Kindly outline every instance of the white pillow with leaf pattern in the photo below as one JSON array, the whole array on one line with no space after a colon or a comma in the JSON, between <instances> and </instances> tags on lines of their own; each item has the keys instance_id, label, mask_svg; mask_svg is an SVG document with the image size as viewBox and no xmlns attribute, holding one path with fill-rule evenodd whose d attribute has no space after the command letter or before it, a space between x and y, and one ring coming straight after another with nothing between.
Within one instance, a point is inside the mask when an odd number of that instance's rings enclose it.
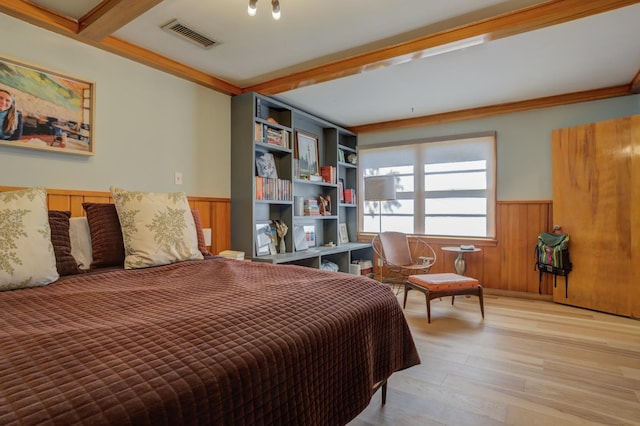
<instances>
[{"instance_id":1,"label":"white pillow with leaf pattern","mask_svg":"<svg viewBox=\"0 0 640 426\"><path fill-rule=\"evenodd\" d=\"M0 291L40 286L46 285L57 280L59 276L56 266L56 261L51 238L45 187L40 187L6 192L0 192Z\"/></svg>"},{"instance_id":2,"label":"white pillow with leaf pattern","mask_svg":"<svg viewBox=\"0 0 640 426\"><path fill-rule=\"evenodd\" d=\"M125 250L125 269L134 269L169 264L187 260L203 259L198 244L196 228L188 201L184 193L162 193L129 191L111 186L111 192L116 208L122 231Z\"/></svg>"}]
</instances>

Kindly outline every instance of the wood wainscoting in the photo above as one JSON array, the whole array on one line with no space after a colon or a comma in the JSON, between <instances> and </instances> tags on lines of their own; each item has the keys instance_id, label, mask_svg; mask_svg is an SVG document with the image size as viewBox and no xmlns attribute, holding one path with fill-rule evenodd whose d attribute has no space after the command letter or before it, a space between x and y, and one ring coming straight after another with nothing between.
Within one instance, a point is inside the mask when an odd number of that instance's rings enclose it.
<instances>
[{"instance_id":1,"label":"wood wainscoting","mask_svg":"<svg viewBox=\"0 0 640 426\"><path fill-rule=\"evenodd\" d=\"M223 250L231 249L231 231L230 199L224 198L202 197L194 197L188 196L189 203L192 209L197 209L200 214L202 228L212 228L212 244L208 247L212 254L216 254ZM82 202L114 203L109 192L77 190L71 190L51 189L47 188L48 209L70 211L72 216L85 216ZM0 186L0 192L21 189L20 187Z\"/></svg>"},{"instance_id":2,"label":"wood wainscoting","mask_svg":"<svg viewBox=\"0 0 640 426\"><path fill-rule=\"evenodd\" d=\"M539 233L550 231L552 227L552 201L497 201L496 220L496 240L471 240L455 238L433 238L423 237L434 249L438 258L436 264L431 268L431 273L455 272L454 263L457 253L441 250L446 246L456 246L462 244L473 244L483 251L465 254L466 275L479 279L483 286L488 289L506 290L512 292L538 294L539 282L539 272L534 268L535 262L534 251ZM553 294L553 278L545 273L542 278L541 293L546 296ZM370 241L373 235L362 234L360 241ZM558 277L558 285L564 286L564 277ZM376 265L376 276L380 275Z\"/></svg>"}]
</instances>

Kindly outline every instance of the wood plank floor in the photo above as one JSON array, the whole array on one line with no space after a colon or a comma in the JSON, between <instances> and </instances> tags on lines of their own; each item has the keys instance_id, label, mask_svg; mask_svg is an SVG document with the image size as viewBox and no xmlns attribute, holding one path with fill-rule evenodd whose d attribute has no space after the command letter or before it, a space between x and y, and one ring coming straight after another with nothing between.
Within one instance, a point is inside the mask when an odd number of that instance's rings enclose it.
<instances>
[{"instance_id":1,"label":"wood plank floor","mask_svg":"<svg viewBox=\"0 0 640 426\"><path fill-rule=\"evenodd\" d=\"M575 425L601 424L612 425L640 425L640 321L557 304L549 301L513 298L495 295L485 295L485 320L481 319L477 297L456 297L455 306L451 306L450 297L432 301L432 324L427 323L424 295L410 291L405 313L421 357L422 364L395 374L390 378L386 406L380 407L380 391L374 395L370 404L350 425Z\"/></svg>"}]
</instances>

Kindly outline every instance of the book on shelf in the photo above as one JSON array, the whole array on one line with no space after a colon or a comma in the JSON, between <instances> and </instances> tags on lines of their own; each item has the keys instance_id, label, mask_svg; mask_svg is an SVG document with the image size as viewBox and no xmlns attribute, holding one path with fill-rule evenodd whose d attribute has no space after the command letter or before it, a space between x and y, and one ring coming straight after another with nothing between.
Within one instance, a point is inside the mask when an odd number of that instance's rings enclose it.
<instances>
[{"instance_id":1,"label":"book on shelf","mask_svg":"<svg viewBox=\"0 0 640 426\"><path fill-rule=\"evenodd\" d=\"M255 123L255 141L258 142L264 142L263 125L260 123Z\"/></svg>"},{"instance_id":2,"label":"book on shelf","mask_svg":"<svg viewBox=\"0 0 640 426\"><path fill-rule=\"evenodd\" d=\"M332 166L321 166L320 169L320 173L324 182L335 184L336 182L336 168Z\"/></svg>"},{"instance_id":3,"label":"book on shelf","mask_svg":"<svg viewBox=\"0 0 640 426\"><path fill-rule=\"evenodd\" d=\"M305 216L320 216L320 211L318 203L318 200L314 199L305 199L304 204L303 212Z\"/></svg>"},{"instance_id":4,"label":"book on shelf","mask_svg":"<svg viewBox=\"0 0 640 426\"><path fill-rule=\"evenodd\" d=\"M278 178L274 155L271 153L268 152L264 153L256 153L256 170L258 176L276 179Z\"/></svg>"},{"instance_id":5,"label":"book on shelf","mask_svg":"<svg viewBox=\"0 0 640 426\"><path fill-rule=\"evenodd\" d=\"M343 162L344 163L346 161L345 158L344 150L340 149L338 151L338 158L339 162Z\"/></svg>"},{"instance_id":6,"label":"book on shelf","mask_svg":"<svg viewBox=\"0 0 640 426\"><path fill-rule=\"evenodd\" d=\"M262 200L285 201L291 201L291 181L287 180L269 178L260 176L255 176L255 200Z\"/></svg>"},{"instance_id":7,"label":"book on shelf","mask_svg":"<svg viewBox=\"0 0 640 426\"><path fill-rule=\"evenodd\" d=\"M345 201L346 204L356 204L356 194L355 189L347 188L349 189L344 189L344 193Z\"/></svg>"}]
</instances>

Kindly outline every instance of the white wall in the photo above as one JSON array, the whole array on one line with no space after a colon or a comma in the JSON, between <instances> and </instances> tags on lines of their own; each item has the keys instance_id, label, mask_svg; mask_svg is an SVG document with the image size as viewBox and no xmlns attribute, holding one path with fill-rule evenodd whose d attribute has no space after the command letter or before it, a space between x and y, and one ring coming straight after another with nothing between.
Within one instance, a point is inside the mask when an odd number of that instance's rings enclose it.
<instances>
[{"instance_id":1,"label":"white wall","mask_svg":"<svg viewBox=\"0 0 640 426\"><path fill-rule=\"evenodd\" d=\"M0 146L0 185L15 186L30 186L43 185L51 188L108 191L110 184L130 189L149 191L183 191L190 195L230 197L230 97L90 46L22 22L0 13L0 25L3 41L0 48L0 55L5 57L95 82L96 92L94 130L95 156L87 157ZM174 185L174 171L183 173L183 185Z\"/></svg>"},{"instance_id":2,"label":"white wall","mask_svg":"<svg viewBox=\"0 0 640 426\"><path fill-rule=\"evenodd\" d=\"M640 113L640 95L630 96L523 112L499 115L487 118L383 132L360 134L358 140L359 147L372 144L487 131L497 131L497 197L499 201L514 200L552 200L551 151L551 133L553 129L567 127Z\"/></svg>"}]
</instances>

